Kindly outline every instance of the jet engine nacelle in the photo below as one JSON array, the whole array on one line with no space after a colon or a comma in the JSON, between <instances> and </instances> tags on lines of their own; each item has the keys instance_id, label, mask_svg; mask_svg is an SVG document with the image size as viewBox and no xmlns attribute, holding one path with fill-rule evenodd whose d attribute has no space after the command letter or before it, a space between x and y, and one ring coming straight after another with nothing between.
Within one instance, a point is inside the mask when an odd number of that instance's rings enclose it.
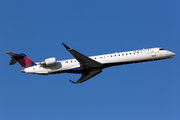
<instances>
[{"instance_id":1,"label":"jet engine nacelle","mask_svg":"<svg viewBox=\"0 0 180 120\"><path fill-rule=\"evenodd\" d=\"M40 63L38 63L42 66L52 66L56 65L56 58L55 57L51 58L45 59L46 60Z\"/></svg>"}]
</instances>

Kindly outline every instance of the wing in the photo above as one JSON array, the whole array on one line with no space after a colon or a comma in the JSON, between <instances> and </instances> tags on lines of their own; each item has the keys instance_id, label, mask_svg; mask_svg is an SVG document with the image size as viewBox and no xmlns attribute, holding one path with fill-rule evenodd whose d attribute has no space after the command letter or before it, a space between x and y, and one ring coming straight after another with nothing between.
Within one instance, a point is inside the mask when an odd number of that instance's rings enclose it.
<instances>
[{"instance_id":1,"label":"wing","mask_svg":"<svg viewBox=\"0 0 180 120\"><path fill-rule=\"evenodd\" d=\"M102 72L102 70L97 70L87 73L82 73L82 75L80 79L75 82L70 80L72 83L76 84L81 83L93 77Z\"/></svg>"},{"instance_id":2,"label":"wing","mask_svg":"<svg viewBox=\"0 0 180 120\"><path fill-rule=\"evenodd\" d=\"M65 47L74 57L74 59L75 57L80 64L81 68L81 69L85 69L96 68L101 67L103 64L96 61L82 54L77 51L70 48L66 45L63 43L62 43Z\"/></svg>"},{"instance_id":3,"label":"wing","mask_svg":"<svg viewBox=\"0 0 180 120\"><path fill-rule=\"evenodd\" d=\"M102 72L102 70L101 69L97 69L103 65L103 64L96 61L82 54L77 51L70 48L66 45L63 43L62 43L65 47L74 57L80 64L82 70L87 71L83 73L82 74L82 75L80 79L75 82L74 82L70 80L71 82L76 84L81 83L93 77Z\"/></svg>"}]
</instances>

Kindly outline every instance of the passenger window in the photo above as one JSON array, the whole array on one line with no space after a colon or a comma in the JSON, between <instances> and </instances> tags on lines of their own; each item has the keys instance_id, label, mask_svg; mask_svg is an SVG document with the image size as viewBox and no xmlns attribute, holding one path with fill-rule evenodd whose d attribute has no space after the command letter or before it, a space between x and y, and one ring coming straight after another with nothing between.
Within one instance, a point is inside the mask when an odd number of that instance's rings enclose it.
<instances>
[{"instance_id":1,"label":"passenger window","mask_svg":"<svg viewBox=\"0 0 180 120\"><path fill-rule=\"evenodd\" d=\"M119 56L121 55L119 54L118 54Z\"/></svg>"}]
</instances>

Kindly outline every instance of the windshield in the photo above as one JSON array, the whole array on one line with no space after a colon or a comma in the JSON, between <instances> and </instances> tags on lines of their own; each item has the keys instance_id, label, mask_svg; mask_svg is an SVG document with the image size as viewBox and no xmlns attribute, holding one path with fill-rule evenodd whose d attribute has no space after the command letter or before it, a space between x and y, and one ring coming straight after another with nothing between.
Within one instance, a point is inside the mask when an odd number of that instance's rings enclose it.
<instances>
[{"instance_id":1,"label":"windshield","mask_svg":"<svg viewBox=\"0 0 180 120\"><path fill-rule=\"evenodd\" d=\"M166 50L162 48L161 48L158 50Z\"/></svg>"}]
</instances>

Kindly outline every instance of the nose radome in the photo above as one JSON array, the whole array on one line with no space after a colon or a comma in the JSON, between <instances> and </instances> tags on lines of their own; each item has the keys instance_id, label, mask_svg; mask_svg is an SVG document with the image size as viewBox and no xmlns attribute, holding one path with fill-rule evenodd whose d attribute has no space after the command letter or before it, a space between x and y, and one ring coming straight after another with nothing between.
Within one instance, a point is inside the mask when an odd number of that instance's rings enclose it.
<instances>
[{"instance_id":1,"label":"nose radome","mask_svg":"<svg viewBox=\"0 0 180 120\"><path fill-rule=\"evenodd\" d=\"M174 53L171 54L174 56L176 56L176 54Z\"/></svg>"},{"instance_id":2,"label":"nose radome","mask_svg":"<svg viewBox=\"0 0 180 120\"><path fill-rule=\"evenodd\" d=\"M173 56L176 56L176 54L172 52L169 53Z\"/></svg>"},{"instance_id":3,"label":"nose radome","mask_svg":"<svg viewBox=\"0 0 180 120\"><path fill-rule=\"evenodd\" d=\"M173 56L176 56L175 52L174 54L173 52Z\"/></svg>"},{"instance_id":4,"label":"nose radome","mask_svg":"<svg viewBox=\"0 0 180 120\"><path fill-rule=\"evenodd\" d=\"M172 57L176 56L176 54L170 51L168 51L167 55L171 57L169 58L174 58Z\"/></svg>"}]
</instances>

